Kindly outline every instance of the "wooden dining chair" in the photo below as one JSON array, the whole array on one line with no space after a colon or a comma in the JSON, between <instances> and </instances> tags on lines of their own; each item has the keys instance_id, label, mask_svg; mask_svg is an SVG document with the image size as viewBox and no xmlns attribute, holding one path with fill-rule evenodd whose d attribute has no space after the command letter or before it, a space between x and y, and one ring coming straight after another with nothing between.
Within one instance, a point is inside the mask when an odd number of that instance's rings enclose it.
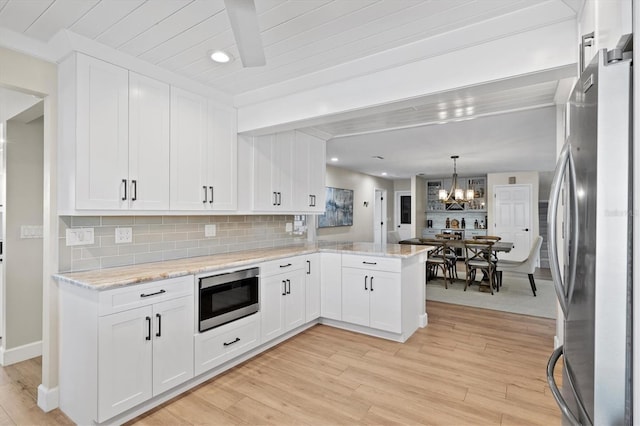
<instances>
[{"instance_id":1,"label":"wooden dining chair","mask_svg":"<svg viewBox=\"0 0 640 426\"><path fill-rule=\"evenodd\" d=\"M448 260L446 256L447 248L445 240L431 239L423 239L422 242L435 246L435 249L428 252L426 264L427 265L426 280L427 282L429 279L430 273L433 273L433 276L437 276L438 269L442 270L446 290L448 288L447 273L449 271Z\"/></svg>"},{"instance_id":2,"label":"wooden dining chair","mask_svg":"<svg viewBox=\"0 0 640 426\"><path fill-rule=\"evenodd\" d=\"M449 276L452 281L455 276L455 279L459 279L458 278L457 266L458 256L455 249L449 246L448 245L444 251L445 256L447 259L447 266L449 270ZM451 233L447 233L445 234L436 234L436 240L442 240L446 241L455 240L459 240L462 236Z\"/></svg>"},{"instance_id":3,"label":"wooden dining chair","mask_svg":"<svg viewBox=\"0 0 640 426\"><path fill-rule=\"evenodd\" d=\"M495 242L488 240L473 240L464 240L465 253L466 257L465 263L466 269L466 279L464 291L466 291L467 287L475 280L476 272L478 269L486 272L486 274L489 280L489 285L492 296L493 292L495 280L495 264L492 260L492 247Z\"/></svg>"}]
</instances>

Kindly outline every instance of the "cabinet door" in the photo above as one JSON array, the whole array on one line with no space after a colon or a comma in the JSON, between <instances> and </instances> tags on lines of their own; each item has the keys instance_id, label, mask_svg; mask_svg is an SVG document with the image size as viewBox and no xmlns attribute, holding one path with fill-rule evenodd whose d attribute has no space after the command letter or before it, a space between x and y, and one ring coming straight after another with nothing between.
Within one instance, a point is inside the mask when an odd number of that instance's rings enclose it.
<instances>
[{"instance_id":1,"label":"cabinet door","mask_svg":"<svg viewBox=\"0 0 640 426\"><path fill-rule=\"evenodd\" d=\"M209 102L208 163L208 176L209 197L208 202L213 210L235 210L237 206L237 141L236 118L235 110L224 109Z\"/></svg>"},{"instance_id":2,"label":"cabinet door","mask_svg":"<svg viewBox=\"0 0 640 426\"><path fill-rule=\"evenodd\" d=\"M271 175L272 187L278 193L276 206L276 210L285 211L293 210L293 166L292 168L293 155L294 131L276 133L275 143L272 147L272 162Z\"/></svg>"},{"instance_id":3,"label":"cabinet door","mask_svg":"<svg viewBox=\"0 0 640 426\"><path fill-rule=\"evenodd\" d=\"M124 197L128 184L128 71L124 69L102 61L79 54L77 58L77 93L76 116L77 143L76 160L76 209L101 209L108 210L128 208L128 197Z\"/></svg>"},{"instance_id":4,"label":"cabinet door","mask_svg":"<svg viewBox=\"0 0 640 426\"><path fill-rule=\"evenodd\" d=\"M342 255L335 253L321 253L320 257L321 261L321 317L338 320L342 320Z\"/></svg>"},{"instance_id":5,"label":"cabinet door","mask_svg":"<svg viewBox=\"0 0 640 426\"><path fill-rule=\"evenodd\" d=\"M275 135L268 135L264 136L258 136L253 139L253 153L254 157L253 166L254 180L253 209L260 211L272 211L276 209L277 200L276 191L273 181L272 170L275 166L272 162L273 155L272 150L275 150Z\"/></svg>"},{"instance_id":6,"label":"cabinet door","mask_svg":"<svg viewBox=\"0 0 640 426\"><path fill-rule=\"evenodd\" d=\"M147 306L104 316L99 318L98 357L98 422L102 422L118 414L143 402L152 397L152 306Z\"/></svg>"},{"instance_id":7,"label":"cabinet door","mask_svg":"<svg viewBox=\"0 0 640 426\"><path fill-rule=\"evenodd\" d=\"M321 299L321 294L320 287L321 283L320 258L320 254L315 254L306 257L305 262L305 280L306 286L305 290L306 296L306 322L312 321L320 317Z\"/></svg>"},{"instance_id":8,"label":"cabinet door","mask_svg":"<svg viewBox=\"0 0 640 426\"><path fill-rule=\"evenodd\" d=\"M316 138L310 138L308 176L309 181L308 188L309 194L313 197L312 202L311 211L316 212L324 212L325 208L326 188L325 178L326 174L326 141Z\"/></svg>"},{"instance_id":9,"label":"cabinet door","mask_svg":"<svg viewBox=\"0 0 640 426\"><path fill-rule=\"evenodd\" d=\"M354 324L369 326L369 280L372 274L364 270L353 268L342 268L342 320Z\"/></svg>"},{"instance_id":10,"label":"cabinet door","mask_svg":"<svg viewBox=\"0 0 640 426\"><path fill-rule=\"evenodd\" d=\"M192 295L159 303L153 305L153 392L154 396L172 388L177 385L186 381L194 376L194 355L193 350L194 344L193 340L194 330L194 300Z\"/></svg>"},{"instance_id":11,"label":"cabinet door","mask_svg":"<svg viewBox=\"0 0 640 426\"><path fill-rule=\"evenodd\" d=\"M387 331L398 333L402 332L401 313L401 283L400 274L387 272L375 271L369 282L369 305L370 309L369 322L370 327Z\"/></svg>"},{"instance_id":12,"label":"cabinet door","mask_svg":"<svg viewBox=\"0 0 640 426\"><path fill-rule=\"evenodd\" d=\"M130 87L129 102L129 184L128 195L131 209L154 210L169 210L169 191L170 183L168 170L170 166L170 92L169 85L147 77L131 72L129 83Z\"/></svg>"},{"instance_id":13,"label":"cabinet door","mask_svg":"<svg viewBox=\"0 0 640 426\"><path fill-rule=\"evenodd\" d=\"M279 274L273 276L261 279L260 307L262 314L262 322L261 327L262 341L266 342L284 333L286 330L284 320L284 308L286 293L286 278L285 274Z\"/></svg>"},{"instance_id":14,"label":"cabinet door","mask_svg":"<svg viewBox=\"0 0 640 426\"><path fill-rule=\"evenodd\" d=\"M284 297L285 327L286 331L291 330L305 323L306 321L305 309L306 305L306 295L305 289L306 285L305 280L305 275L303 270L297 270L286 274L287 286L286 296Z\"/></svg>"},{"instance_id":15,"label":"cabinet door","mask_svg":"<svg viewBox=\"0 0 640 426\"><path fill-rule=\"evenodd\" d=\"M201 210L209 208L208 198L207 171L207 101L204 97L179 89L171 87L171 127L170 206L172 210Z\"/></svg>"}]
</instances>

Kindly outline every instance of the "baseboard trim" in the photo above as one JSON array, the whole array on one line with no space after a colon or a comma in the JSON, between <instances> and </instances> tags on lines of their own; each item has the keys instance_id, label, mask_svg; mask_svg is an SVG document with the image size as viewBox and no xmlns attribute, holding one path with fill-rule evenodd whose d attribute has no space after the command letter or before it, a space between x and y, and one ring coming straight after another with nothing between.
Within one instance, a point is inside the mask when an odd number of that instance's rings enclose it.
<instances>
[{"instance_id":1,"label":"baseboard trim","mask_svg":"<svg viewBox=\"0 0 640 426\"><path fill-rule=\"evenodd\" d=\"M38 393L37 404L44 412L48 412L58 408L59 404L59 388L57 387L50 389L46 387L41 383L38 387Z\"/></svg>"},{"instance_id":2,"label":"baseboard trim","mask_svg":"<svg viewBox=\"0 0 640 426\"><path fill-rule=\"evenodd\" d=\"M0 365L5 366L11 365L23 361L42 355L42 341L35 342L9 349L4 348L0 348Z\"/></svg>"},{"instance_id":3,"label":"baseboard trim","mask_svg":"<svg viewBox=\"0 0 640 426\"><path fill-rule=\"evenodd\" d=\"M421 313L419 320L419 324L420 328L423 328L427 326L428 322L428 314L426 313L422 314Z\"/></svg>"}]
</instances>

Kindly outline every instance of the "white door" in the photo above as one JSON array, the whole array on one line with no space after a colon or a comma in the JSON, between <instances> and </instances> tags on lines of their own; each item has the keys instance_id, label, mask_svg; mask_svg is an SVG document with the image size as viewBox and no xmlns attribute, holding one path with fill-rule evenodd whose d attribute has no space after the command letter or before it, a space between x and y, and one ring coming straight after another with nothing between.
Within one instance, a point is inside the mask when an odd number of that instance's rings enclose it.
<instances>
[{"instance_id":1,"label":"white door","mask_svg":"<svg viewBox=\"0 0 640 426\"><path fill-rule=\"evenodd\" d=\"M172 210L185 210L208 209L207 166L207 101L204 97L179 89L171 87L171 132L170 193L170 204Z\"/></svg>"},{"instance_id":2,"label":"white door","mask_svg":"<svg viewBox=\"0 0 640 426\"><path fill-rule=\"evenodd\" d=\"M99 60L82 55L77 56L77 89L78 93L77 116L77 140L82 142L77 144L76 209L128 209L128 181L128 93L129 89L128 80L129 75L127 70Z\"/></svg>"},{"instance_id":3,"label":"white door","mask_svg":"<svg viewBox=\"0 0 640 426\"><path fill-rule=\"evenodd\" d=\"M411 193L410 191L395 191L395 229L399 232L401 240L411 238L411 210L412 206Z\"/></svg>"},{"instance_id":4,"label":"white door","mask_svg":"<svg viewBox=\"0 0 640 426\"><path fill-rule=\"evenodd\" d=\"M354 268L342 268L342 320L349 323L366 326L369 326L369 280L372 274L367 271Z\"/></svg>"},{"instance_id":5,"label":"white door","mask_svg":"<svg viewBox=\"0 0 640 426\"><path fill-rule=\"evenodd\" d=\"M320 317L321 299L320 253L316 253L306 257L305 262L305 278L306 286L305 290L306 300L306 306L305 313L307 323Z\"/></svg>"},{"instance_id":6,"label":"white door","mask_svg":"<svg viewBox=\"0 0 640 426\"><path fill-rule=\"evenodd\" d=\"M193 331L194 305L192 295L159 303L153 305L153 392L154 396L166 391L192 378L194 374L193 349Z\"/></svg>"},{"instance_id":7,"label":"white door","mask_svg":"<svg viewBox=\"0 0 640 426\"><path fill-rule=\"evenodd\" d=\"M272 168L272 181L274 184L274 188L278 193L276 210L293 210L293 153L294 131L290 132L276 133L276 143L272 152L272 161L274 165Z\"/></svg>"},{"instance_id":8,"label":"white door","mask_svg":"<svg viewBox=\"0 0 640 426\"><path fill-rule=\"evenodd\" d=\"M514 243L513 249L508 253L500 253L499 257L503 259L514 260L521 260L527 257L531 248L533 232L531 218L531 208L532 204L531 195L532 192L531 185L498 185L494 187L495 206L494 204L494 233L499 236L505 241Z\"/></svg>"},{"instance_id":9,"label":"white door","mask_svg":"<svg viewBox=\"0 0 640 426\"><path fill-rule=\"evenodd\" d=\"M369 281L370 287L370 327L387 331L399 333L402 331L401 316L401 290L400 275L396 273L375 271Z\"/></svg>"},{"instance_id":10,"label":"white door","mask_svg":"<svg viewBox=\"0 0 640 426\"><path fill-rule=\"evenodd\" d=\"M262 312L261 329L262 341L266 342L274 338L279 336L285 332L284 317L284 308L286 293L286 276L282 274L277 275L261 279L260 308Z\"/></svg>"},{"instance_id":11,"label":"white door","mask_svg":"<svg viewBox=\"0 0 640 426\"><path fill-rule=\"evenodd\" d=\"M277 198L272 183L272 169L274 165L272 162L272 152L275 141L275 135L267 135L263 136L256 136L253 140L253 173L254 177L253 202L253 206L254 210L269 211L276 209Z\"/></svg>"},{"instance_id":12,"label":"white door","mask_svg":"<svg viewBox=\"0 0 640 426\"><path fill-rule=\"evenodd\" d=\"M130 207L134 209L157 210L169 210L169 191L170 183L168 170L170 166L170 92L169 85L147 77L131 72L129 83L130 87L129 104L129 193Z\"/></svg>"},{"instance_id":13,"label":"white door","mask_svg":"<svg viewBox=\"0 0 640 426\"><path fill-rule=\"evenodd\" d=\"M235 111L221 108L209 101L208 159L208 177L209 197L208 201L214 210L235 210L237 206L237 128Z\"/></svg>"},{"instance_id":14,"label":"white door","mask_svg":"<svg viewBox=\"0 0 640 426\"><path fill-rule=\"evenodd\" d=\"M133 309L99 318L98 343L98 422L102 422L151 398L152 394L152 306L146 306L141 308Z\"/></svg>"},{"instance_id":15,"label":"white door","mask_svg":"<svg viewBox=\"0 0 640 426\"><path fill-rule=\"evenodd\" d=\"M287 331L295 328L305 323L306 322L305 309L306 304L305 289L306 288L304 270L297 270L286 275L287 289L285 299L285 328Z\"/></svg>"},{"instance_id":16,"label":"white door","mask_svg":"<svg viewBox=\"0 0 640 426\"><path fill-rule=\"evenodd\" d=\"M375 189L374 198L374 244L387 244L387 214L386 191L379 189Z\"/></svg>"}]
</instances>

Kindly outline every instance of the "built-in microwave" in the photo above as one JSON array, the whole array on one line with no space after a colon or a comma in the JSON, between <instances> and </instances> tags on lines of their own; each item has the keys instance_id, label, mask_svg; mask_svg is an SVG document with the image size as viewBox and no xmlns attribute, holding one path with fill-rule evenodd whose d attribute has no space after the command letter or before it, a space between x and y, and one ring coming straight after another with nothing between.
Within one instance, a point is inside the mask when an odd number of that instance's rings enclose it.
<instances>
[{"instance_id":1,"label":"built-in microwave","mask_svg":"<svg viewBox=\"0 0 640 426\"><path fill-rule=\"evenodd\" d=\"M199 331L202 332L252 314L259 311L259 268L252 268L243 270L203 277L199 278Z\"/></svg>"}]
</instances>

